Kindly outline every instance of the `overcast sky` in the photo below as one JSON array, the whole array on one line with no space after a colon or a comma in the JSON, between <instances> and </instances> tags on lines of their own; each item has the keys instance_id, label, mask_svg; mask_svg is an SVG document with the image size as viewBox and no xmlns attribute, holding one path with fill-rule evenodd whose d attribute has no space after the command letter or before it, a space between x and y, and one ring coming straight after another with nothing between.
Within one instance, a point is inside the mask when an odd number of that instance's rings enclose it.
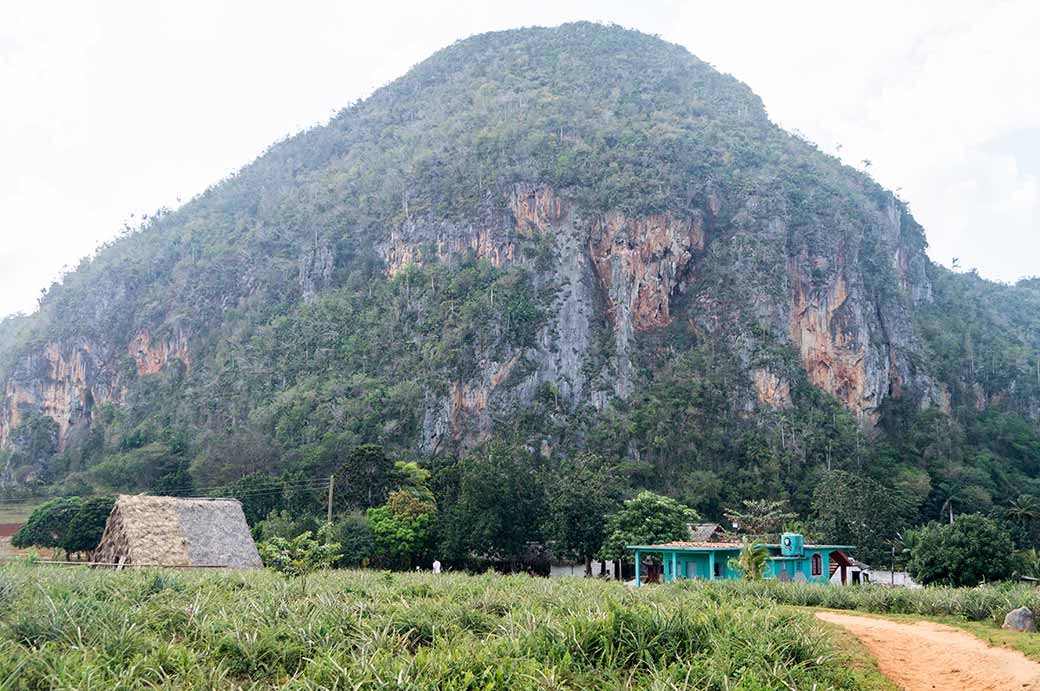
<instances>
[{"instance_id":1,"label":"overcast sky","mask_svg":"<svg viewBox=\"0 0 1040 691\"><path fill-rule=\"evenodd\" d=\"M752 86L778 124L799 131L851 164L870 158L872 175L905 198L928 232L931 258L947 266L957 256L962 268L976 267L986 277L1007 281L1040 273L1040 4L1030 0L999 2L732 2L527 0L521 3L455 2L281 2L197 0L72 1L59 2L3 2L0 12L0 315L33 310L40 290L118 231L130 217L184 201L252 159L274 140L329 118L335 111L397 77L440 47L477 32L585 19L612 22L664 37Z\"/></svg>"}]
</instances>

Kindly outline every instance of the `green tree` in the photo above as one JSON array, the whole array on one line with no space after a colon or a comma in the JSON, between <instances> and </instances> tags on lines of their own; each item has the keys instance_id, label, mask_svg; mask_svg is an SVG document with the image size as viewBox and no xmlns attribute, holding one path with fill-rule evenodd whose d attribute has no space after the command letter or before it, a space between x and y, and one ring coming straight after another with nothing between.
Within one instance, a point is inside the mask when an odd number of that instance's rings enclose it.
<instances>
[{"instance_id":1,"label":"green tree","mask_svg":"<svg viewBox=\"0 0 1040 691\"><path fill-rule=\"evenodd\" d=\"M972 587L984 581L996 581L1010 577L1015 567L1012 541L1009 533L991 518L976 514L963 514L956 517L952 524L933 523L913 531L912 550L907 569L912 577L923 584L937 583L952 586Z\"/></svg>"},{"instance_id":2,"label":"green tree","mask_svg":"<svg viewBox=\"0 0 1040 691\"><path fill-rule=\"evenodd\" d=\"M433 532L435 509L428 506L426 511L417 511L413 504L414 500L410 497L402 499L400 491L391 494L391 501L381 507L368 509L366 513L373 537L373 546L372 557L378 565L393 568L409 568L417 564L420 558L428 553ZM413 505L408 509L402 510L402 505Z\"/></svg>"},{"instance_id":3,"label":"green tree","mask_svg":"<svg viewBox=\"0 0 1040 691\"><path fill-rule=\"evenodd\" d=\"M860 558L869 563L892 558L889 543L912 519L916 512L910 505L904 493L884 486L870 478L834 469L825 475L815 489L812 504L812 525L822 538L832 543L855 545Z\"/></svg>"},{"instance_id":4,"label":"green tree","mask_svg":"<svg viewBox=\"0 0 1040 691\"><path fill-rule=\"evenodd\" d=\"M291 539L277 536L256 545L265 566L291 577L303 577L318 569L330 567L339 557L340 545L326 541L325 526L319 530L317 538L308 530Z\"/></svg>"},{"instance_id":5,"label":"green tree","mask_svg":"<svg viewBox=\"0 0 1040 691\"><path fill-rule=\"evenodd\" d=\"M699 520L697 513L692 509L670 498L647 491L642 491L635 497L624 502L623 507L606 520L606 536L601 553L604 558L618 559L627 557L626 545L647 545L687 539L689 534L688 525Z\"/></svg>"},{"instance_id":6,"label":"green tree","mask_svg":"<svg viewBox=\"0 0 1040 691\"><path fill-rule=\"evenodd\" d=\"M334 494L336 506L341 509L364 509L378 506L386 501L392 482L392 474L395 469L394 463L387 455L383 447L376 444L365 444L353 448L335 473L336 490Z\"/></svg>"},{"instance_id":7,"label":"green tree","mask_svg":"<svg viewBox=\"0 0 1040 691\"><path fill-rule=\"evenodd\" d=\"M572 460L564 462L556 473L547 480L547 496L546 537L554 542L555 549L578 557L584 560L586 577L592 577L592 559L601 549L605 536L606 522L611 512L618 508L620 501L620 481L600 456L592 454L582 454Z\"/></svg>"},{"instance_id":8,"label":"green tree","mask_svg":"<svg viewBox=\"0 0 1040 691\"><path fill-rule=\"evenodd\" d=\"M334 522L331 534L334 540L341 545L341 555L336 564L340 566L354 567L367 566L375 551L375 538L372 526L365 512L353 511L338 516Z\"/></svg>"},{"instance_id":9,"label":"green tree","mask_svg":"<svg viewBox=\"0 0 1040 691\"><path fill-rule=\"evenodd\" d=\"M25 523L12 538L12 546L21 549L31 547L62 549L66 534L72 521L83 506L83 500L79 497L68 497L51 500L35 508Z\"/></svg>"},{"instance_id":10,"label":"green tree","mask_svg":"<svg viewBox=\"0 0 1040 691\"><path fill-rule=\"evenodd\" d=\"M110 496L88 498L83 500L80 507L72 517L62 537L61 546L67 553L92 553L99 543L103 534L108 518L115 503L115 498Z\"/></svg>"},{"instance_id":11,"label":"green tree","mask_svg":"<svg viewBox=\"0 0 1040 691\"><path fill-rule=\"evenodd\" d=\"M540 539L540 519L543 510L544 494L533 459L522 448L496 443L465 457L458 462L457 498L449 507L441 529L442 537L441 545L448 559L460 564L476 561L508 562L515 566L526 551L527 543Z\"/></svg>"}]
</instances>

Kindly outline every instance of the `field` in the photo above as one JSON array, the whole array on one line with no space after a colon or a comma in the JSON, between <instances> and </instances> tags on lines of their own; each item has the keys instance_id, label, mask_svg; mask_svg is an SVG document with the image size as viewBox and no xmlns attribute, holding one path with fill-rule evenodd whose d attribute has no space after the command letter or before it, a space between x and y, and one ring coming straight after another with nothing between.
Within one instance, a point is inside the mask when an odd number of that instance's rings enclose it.
<instances>
[{"instance_id":1,"label":"field","mask_svg":"<svg viewBox=\"0 0 1040 691\"><path fill-rule=\"evenodd\" d=\"M271 572L96 571L15 564L0 568L0 689L273 689L704 689L733 690L886 688L855 642L814 621L810 613L727 587L681 585L630 589L618 583L576 579L332 571L293 581Z\"/></svg>"}]
</instances>

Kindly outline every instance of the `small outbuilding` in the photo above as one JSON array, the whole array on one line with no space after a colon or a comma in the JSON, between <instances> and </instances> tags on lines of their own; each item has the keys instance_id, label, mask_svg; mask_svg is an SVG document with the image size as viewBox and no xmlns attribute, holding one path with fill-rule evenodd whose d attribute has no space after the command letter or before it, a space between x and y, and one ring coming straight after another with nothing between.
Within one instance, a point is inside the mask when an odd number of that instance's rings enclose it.
<instances>
[{"instance_id":1,"label":"small outbuilding","mask_svg":"<svg viewBox=\"0 0 1040 691\"><path fill-rule=\"evenodd\" d=\"M231 499L182 498L140 495L120 495L109 516L102 538L94 554L94 563L122 566L213 567L246 568L261 567L262 563L239 501Z\"/></svg>"}]
</instances>

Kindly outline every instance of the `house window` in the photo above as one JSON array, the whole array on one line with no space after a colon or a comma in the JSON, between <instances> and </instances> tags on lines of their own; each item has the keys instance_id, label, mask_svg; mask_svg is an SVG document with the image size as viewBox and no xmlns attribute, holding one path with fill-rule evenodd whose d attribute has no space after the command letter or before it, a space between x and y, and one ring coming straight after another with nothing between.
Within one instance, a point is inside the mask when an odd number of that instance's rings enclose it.
<instances>
[{"instance_id":1,"label":"house window","mask_svg":"<svg viewBox=\"0 0 1040 691\"><path fill-rule=\"evenodd\" d=\"M723 573L723 564L717 560L714 565L714 577L717 579L722 577Z\"/></svg>"},{"instance_id":2,"label":"house window","mask_svg":"<svg viewBox=\"0 0 1040 691\"><path fill-rule=\"evenodd\" d=\"M822 559L821 554L813 554L811 562L811 576L821 576L823 572Z\"/></svg>"}]
</instances>

